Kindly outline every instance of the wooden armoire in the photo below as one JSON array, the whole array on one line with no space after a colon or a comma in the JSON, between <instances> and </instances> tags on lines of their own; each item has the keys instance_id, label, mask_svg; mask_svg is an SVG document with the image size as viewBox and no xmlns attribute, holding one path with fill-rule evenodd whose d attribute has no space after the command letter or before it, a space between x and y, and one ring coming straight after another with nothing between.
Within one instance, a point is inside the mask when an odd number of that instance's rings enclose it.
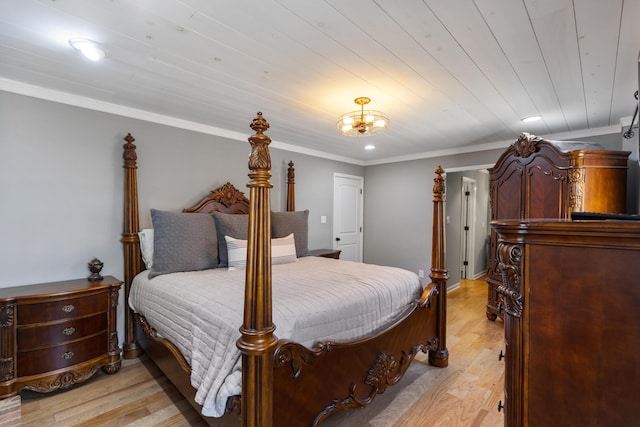
<instances>
[{"instance_id":1,"label":"wooden armoire","mask_svg":"<svg viewBox=\"0 0 640 427\"><path fill-rule=\"evenodd\" d=\"M630 152L605 150L598 144L585 142L552 141L524 133L500 156L494 167L489 169L489 183L491 215L491 220L520 220L532 218L567 219L573 211L625 213L626 207L627 160ZM496 256L497 244L496 233L492 229L490 239L487 316L491 321L502 316L503 302L496 289L503 283Z\"/></svg>"}]
</instances>

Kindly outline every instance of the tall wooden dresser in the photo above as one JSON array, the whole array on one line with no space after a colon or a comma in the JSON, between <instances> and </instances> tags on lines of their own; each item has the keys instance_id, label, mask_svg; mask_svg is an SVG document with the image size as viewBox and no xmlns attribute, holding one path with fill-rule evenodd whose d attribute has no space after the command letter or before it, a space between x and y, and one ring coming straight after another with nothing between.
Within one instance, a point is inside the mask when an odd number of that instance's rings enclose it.
<instances>
[{"instance_id":1,"label":"tall wooden dresser","mask_svg":"<svg viewBox=\"0 0 640 427\"><path fill-rule=\"evenodd\" d=\"M491 224L498 237L498 258L504 281L497 291L504 297L505 351L505 394L504 398L505 426L638 426L640 419L640 221L608 221L531 220L527 221L498 221Z\"/></svg>"},{"instance_id":2,"label":"tall wooden dresser","mask_svg":"<svg viewBox=\"0 0 640 427\"><path fill-rule=\"evenodd\" d=\"M626 208L627 161L630 152L603 150L601 146L593 143L557 141L546 140L524 132L500 157L493 168L489 169L491 220L542 218L569 218L572 211L586 211L616 213L624 213ZM488 296L486 315L491 321L502 315L502 298L496 291L501 282L501 275L497 268L495 231L491 231L489 261Z\"/></svg>"}]
</instances>

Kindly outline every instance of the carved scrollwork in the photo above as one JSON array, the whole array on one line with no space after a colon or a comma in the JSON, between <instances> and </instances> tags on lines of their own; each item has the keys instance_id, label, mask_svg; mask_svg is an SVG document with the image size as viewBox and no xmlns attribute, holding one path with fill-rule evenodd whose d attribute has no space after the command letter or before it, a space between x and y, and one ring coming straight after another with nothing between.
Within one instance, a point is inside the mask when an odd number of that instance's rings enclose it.
<instances>
[{"instance_id":1,"label":"carved scrollwork","mask_svg":"<svg viewBox=\"0 0 640 427\"><path fill-rule=\"evenodd\" d=\"M583 169L578 168L571 171L569 175L569 206L571 211L581 211L583 205L584 185L585 187L584 173Z\"/></svg>"},{"instance_id":2,"label":"carved scrollwork","mask_svg":"<svg viewBox=\"0 0 640 427\"><path fill-rule=\"evenodd\" d=\"M110 335L109 340L109 352L112 353L119 353L120 349L118 345L119 341L117 332L113 331Z\"/></svg>"},{"instance_id":3,"label":"carved scrollwork","mask_svg":"<svg viewBox=\"0 0 640 427\"><path fill-rule=\"evenodd\" d=\"M0 327L8 327L14 325L14 313L15 303L3 305L0 306Z\"/></svg>"},{"instance_id":4,"label":"carved scrollwork","mask_svg":"<svg viewBox=\"0 0 640 427\"><path fill-rule=\"evenodd\" d=\"M237 415L241 415L241 409L242 405L241 400L241 396L239 395L230 396L227 400L225 409L225 413L232 413Z\"/></svg>"},{"instance_id":5,"label":"carved scrollwork","mask_svg":"<svg viewBox=\"0 0 640 427\"><path fill-rule=\"evenodd\" d=\"M522 249L520 245L502 242L498 243L498 268L502 276L502 284L497 288L497 292L504 297L505 310L509 315L520 318L523 311L523 299L520 276L521 268Z\"/></svg>"},{"instance_id":6,"label":"carved scrollwork","mask_svg":"<svg viewBox=\"0 0 640 427\"><path fill-rule=\"evenodd\" d=\"M73 385L84 381L93 375L98 370L99 366L94 365L83 371L69 371L60 375L50 382L30 383L24 386L24 388L30 390L38 392L49 392L60 389L67 389Z\"/></svg>"},{"instance_id":7,"label":"carved scrollwork","mask_svg":"<svg viewBox=\"0 0 640 427\"><path fill-rule=\"evenodd\" d=\"M304 365L309 365L313 363L313 358L318 356L331 350L334 344L330 342L317 343L313 350L310 350L304 346L293 342L285 342L277 347L274 353L274 361L275 367L279 367L288 364L291 366L293 378L298 378Z\"/></svg>"},{"instance_id":8,"label":"carved scrollwork","mask_svg":"<svg viewBox=\"0 0 640 427\"><path fill-rule=\"evenodd\" d=\"M523 158L525 158L529 156L535 152L537 148L537 144L542 140L542 138L523 132L519 137L513 144L513 146L517 155Z\"/></svg>"},{"instance_id":9,"label":"carved scrollwork","mask_svg":"<svg viewBox=\"0 0 640 427\"><path fill-rule=\"evenodd\" d=\"M256 134L248 138L252 148L248 164L250 170L254 171L261 170L271 170L271 161L268 146L271 142L271 138L266 135L263 132L267 130L270 126L266 119L264 119L261 112L258 112L256 118L254 118L250 126L256 133Z\"/></svg>"},{"instance_id":10,"label":"carved scrollwork","mask_svg":"<svg viewBox=\"0 0 640 427\"><path fill-rule=\"evenodd\" d=\"M440 165L439 165L435 171L436 176L434 179L433 194L434 192L434 201L443 201L445 192L446 192L445 187L445 181L443 175L444 171Z\"/></svg>"},{"instance_id":11,"label":"carved scrollwork","mask_svg":"<svg viewBox=\"0 0 640 427\"><path fill-rule=\"evenodd\" d=\"M110 292L110 297L111 307L116 307L118 306L118 302L119 288L117 287L112 287L109 292Z\"/></svg>"},{"instance_id":12,"label":"carved scrollwork","mask_svg":"<svg viewBox=\"0 0 640 427\"><path fill-rule=\"evenodd\" d=\"M14 360L12 356L8 358L4 358L0 359L0 382L11 380L14 376Z\"/></svg>"},{"instance_id":13,"label":"carved scrollwork","mask_svg":"<svg viewBox=\"0 0 640 427\"><path fill-rule=\"evenodd\" d=\"M438 284L434 282L430 282L425 289L421 297L417 302L420 308L427 308L427 309L431 308L431 301L435 299L440 293L439 291Z\"/></svg>"},{"instance_id":14,"label":"carved scrollwork","mask_svg":"<svg viewBox=\"0 0 640 427\"><path fill-rule=\"evenodd\" d=\"M333 401L322 411L315 418L311 426L316 426L323 420L332 414L338 412L342 412L362 408L370 404L378 394L382 394L388 386L395 385L402 377L419 351L425 351L428 349L437 349L437 338L433 338L426 346L420 345L413 346L409 352L403 352L399 363L392 354L386 353L379 353L373 365L369 370L364 383L371 387L368 394L363 397L356 391L357 385L352 383L349 392L349 396L344 399L337 399Z\"/></svg>"},{"instance_id":15,"label":"carved scrollwork","mask_svg":"<svg viewBox=\"0 0 640 427\"><path fill-rule=\"evenodd\" d=\"M315 349L317 353L323 353L331 351L334 347L335 343L331 341L326 341L322 342L319 342L314 345L314 351Z\"/></svg>"},{"instance_id":16,"label":"carved scrollwork","mask_svg":"<svg viewBox=\"0 0 640 427\"><path fill-rule=\"evenodd\" d=\"M228 207L236 203L243 201L247 201L246 196L245 198L244 193L238 190L229 182L217 189L211 191L210 198Z\"/></svg>"},{"instance_id":17,"label":"carved scrollwork","mask_svg":"<svg viewBox=\"0 0 640 427\"><path fill-rule=\"evenodd\" d=\"M365 383L373 387L377 393L383 393L393 378L391 374L396 370L398 363L392 355L384 353L379 353L375 363L372 369L370 369Z\"/></svg>"},{"instance_id":18,"label":"carved scrollwork","mask_svg":"<svg viewBox=\"0 0 640 427\"><path fill-rule=\"evenodd\" d=\"M143 332L145 335L150 337L157 338L158 336L157 332L154 328L150 326L145 317L135 312L134 317L135 321L139 323L141 325Z\"/></svg>"},{"instance_id":19,"label":"carved scrollwork","mask_svg":"<svg viewBox=\"0 0 640 427\"><path fill-rule=\"evenodd\" d=\"M293 160L288 163L287 176L287 183L290 184L294 184L295 182L295 172Z\"/></svg>"},{"instance_id":20,"label":"carved scrollwork","mask_svg":"<svg viewBox=\"0 0 640 427\"><path fill-rule=\"evenodd\" d=\"M123 154L124 164L124 168L136 168L137 157L136 150L136 146L132 143L136 140L129 132L124 139L127 142L123 145L124 149Z\"/></svg>"},{"instance_id":21,"label":"carved scrollwork","mask_svg":"<svg viewBox=\"0 0 640 427\"><path fill-rule=\"evenodd\" d=\"M438 337L434 337L430 340L429 340L426 346L420 348L420 350L424 352L431 351L435 351L438 349L439 345L439 341Z\"/></svg>"},{"instance_id":22,"label":"carved scrollwork","mask_svg":"<svg viewBox=\"0 0 640 427\"><path fill-rule=\"evenodd\" d=\"M117 373L121 367L121 361L119 361L115 363L110 363L103 366L102 367L103 372L110 375Z\"/></svg>"}]
</instances>

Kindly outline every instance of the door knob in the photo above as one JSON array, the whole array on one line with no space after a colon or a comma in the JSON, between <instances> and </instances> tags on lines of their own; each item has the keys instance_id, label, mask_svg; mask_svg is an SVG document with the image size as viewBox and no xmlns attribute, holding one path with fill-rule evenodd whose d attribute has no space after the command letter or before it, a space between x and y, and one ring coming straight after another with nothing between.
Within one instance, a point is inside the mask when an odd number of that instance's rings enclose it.
<instances>
[{"instance_id":1,"label":"door knob","mask_svg":"<svg viewBox=\"0 0 640 427\"><path fill-rule=\"evenodd\" d=\"M342 240L338 237L337 236L335 240L338 241Z\"/></svg>"}]
</instances>

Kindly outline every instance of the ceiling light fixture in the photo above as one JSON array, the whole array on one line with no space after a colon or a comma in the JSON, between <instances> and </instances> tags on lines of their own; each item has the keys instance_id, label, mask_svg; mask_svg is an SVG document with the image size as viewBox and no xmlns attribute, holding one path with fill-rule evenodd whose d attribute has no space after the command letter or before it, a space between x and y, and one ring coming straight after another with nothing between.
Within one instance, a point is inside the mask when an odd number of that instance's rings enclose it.
<instances>
[{"instance_id":1,"label":"ceiling light fixture","mask_svg":"<svg viewBox=\"0 0 640 427\"><path fill-rule=\"evenodd\" d=\"M75 49L81 52L84 56L93 61L98 61L105 58L107 55L106 49L98 43L91 40L78 38L74 38L69 40L69 44Z\"/></svg>"},{"instance_id":2,"label":"ceiling light fixture","mask_svg":"<svg viewBox=\"0 0 640 427\"><path fill-rule=\"evenodd\" d=\"M521 121L526 123L527 122L534 122L539 120L543 117L539 116L529 116L531 117L526 117L522 119L521 120Z\"/></svg>"},{"instance_id":3,"label":"ceiling light fixture","mask_svg":"<svg viewBox=\"0 0 640 427\"><path fill-rule=\"evenodd\" d=\"M364 97L358 97L353 101L357 104L361 106L361 110L346 113L339 117L336 124L337 130L342 134L346 136L357 137L375 135L383 132L389 127L389 119L383 112L372 110L364 110L364 106L370 102L370 98Z\"/></svg>"}]
</instances>

